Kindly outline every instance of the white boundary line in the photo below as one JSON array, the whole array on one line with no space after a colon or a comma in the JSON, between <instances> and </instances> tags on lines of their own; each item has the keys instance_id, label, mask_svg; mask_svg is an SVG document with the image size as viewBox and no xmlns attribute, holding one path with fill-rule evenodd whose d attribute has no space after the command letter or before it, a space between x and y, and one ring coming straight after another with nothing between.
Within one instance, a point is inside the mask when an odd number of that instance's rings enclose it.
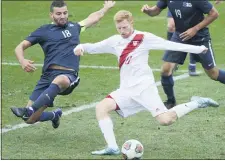
<instances>
[{"instance_id":1,"label":"white boundary line","mask_svg":"<svg viewBox=\"0 0 225 161\"><path fill-rule=\"evenodd\" d=\"M84 68L99 69L117 69L117 70L120 68L113 66L98 66L90 65L92 66L86 65L79 65L80 68ZM13 63L3 62L0 64L4 65L13 66L20 66L20 64L18 63ZM179 70L176 72L180 72L185 73L189 71L187 70ZM33 64L38 67L42 67L44 65L42 64ZM158 72L162 70L160 69L152 69L152 71L158 71ZM200 72L202 72L201 70Z\"/></svg>"},{"instance_id":2,"label":"white boundary line","mask_svg":"<svg viewBox=\"0 0 225 161\"><path fill-rule=\"evenodd\" d=\"M63 116L65 116L71 114L75 112L79 112L87 109L94 108L98 102L94 102L86 105L83 105L78 107L74 107L71 109L64 112L63 111ZM2 133L6 133L10 131L26 127L30 126L32 124L20 123L22 124L13 125L12 127L6 128L2 128L1 134ZM174 76L173 79L174 77L174 81L185 79L189 77L190 76L186 73L178 76ZM161 82L159 81L157 82L156 83L157 86L161 86ZM36 123L34 124L36 124L40 123L38 122Z\"/></svg>"}]
</instances>

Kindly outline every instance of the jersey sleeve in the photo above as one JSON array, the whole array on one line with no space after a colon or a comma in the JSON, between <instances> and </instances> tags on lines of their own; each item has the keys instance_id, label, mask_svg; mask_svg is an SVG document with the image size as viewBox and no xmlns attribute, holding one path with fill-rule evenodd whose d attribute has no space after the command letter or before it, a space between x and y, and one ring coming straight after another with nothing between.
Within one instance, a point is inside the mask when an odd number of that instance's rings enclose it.
<instances>
[{"instance_id":1,"label":"jersey sleeve","mask_svg":"<svg viewBox=\"0 0 225 161\"><path fill-rule=\"evenodd\" d=\"M78 23L80 27L80 33L84 32L86 29L84 22L85 21L82 21L78 22Z\"/></svg>"},{"instance_id":2,"label":"jersey sleeve","mask_svg":"<svg viewBox=\"0 0 225 161\"><path fill-rule=\"evenodd\" d=\"M158 0L157 3L157 5L156 6L161 9L163 9L167 8L167 0Z\"/></svg>"},{"instance_id":3,"label":"jersey sleeve","mask_svg":"<svg viewBox=\"0 0 225 161\"><path fill-rule=\"evenodd\" d=\"M145 40L146 48L149 50L164 50L179 51L193 53L202 53L204 49L204 46L198 46L185 44L179 43L174 42L166 40L153 34L149 33L145 34Z\"/></svg>"},{"instance_id":4,"label":"jersey sleeve","mask_svg":"<svg viewBox=\"0 0 225 161\"><path fill-rule=\"evenodd\" d=\"M85 52L89 53L90 54L99 54L108 53L116 55L116 51L113 45L114 43L112 42L116 42L115 41L113 36L109 38L99 42L95 43L88 43L82 44L83 47Z\"/></svg>"},{"instance_id":5,"label":"jersey sleeve","mask_svg":"<svg viewBox=\"0 0 225 161\"><path fill-rule=\"evenodd\" d=\"M42 27L39 28L30 34L25 40L29 41L32 45L39 43L43 40L42 39L44 32Z\"/></svg>"},{"instance_id":6,"label":"jersey sleeve","mask_svg":"<svg viewBox=\"0 0 225 161\"><path fill-rule=\"evenodd\" d=\"M208 14L213 7L213 5L207 0L203 0L199 1L194 1L194 3L197 9L201 10L204 14Z\"/></svg>"}]
</instances>

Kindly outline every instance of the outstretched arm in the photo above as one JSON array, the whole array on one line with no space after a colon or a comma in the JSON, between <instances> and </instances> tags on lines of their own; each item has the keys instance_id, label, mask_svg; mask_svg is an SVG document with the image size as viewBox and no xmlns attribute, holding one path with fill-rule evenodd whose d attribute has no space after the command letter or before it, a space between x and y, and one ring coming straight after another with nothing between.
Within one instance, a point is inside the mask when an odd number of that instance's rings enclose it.
<instances>
[{"instance_id":1,"label":"outstretched arm","mask_svg":"<svg viewBox=\"0 0 225 161\"><path fill-rule=\"evenodd\" d=\"M98 11L95 12L91 14L85 19L79 22L80 25L86 27L84 28L88 28L92 26L101 20L101 19L108 11L110 9L115 5L115 1L105 1L104 3L104 7Z\"/></svg>"},{"instance_id":2,"label":"outstretched arm","mask_svg":"<svg viewBox=\"0 0 225 161\"><path fill-rule=\"evenodd\" d=\"M85 54L83 53L96 54L100 54L107 53L116 54L115 49L112 44L113 44L112 41L111 37L109 38L104 40L96 43L90 43L80 44L75 47L74 51L75 55L79 56Z\"/></svg>"},{"instance_id":3,"label":"outstretched arm","mask_svg":"<svg viewBox=\"0 0 225 161\"><path fill-rule=\"evenodd\" d=\"M144 5L143 6L141 9L142 12L152 17L156 16L160 14L162 10L158 7L156 5L152 7L151 7L146 4Z\"/></svg>"},{"instance_id":4,"label":"outstretched arm","mask_svg":"<svg viewBox=\"0 0 225 161\"><path fill-rule=\"evenodd\" d=\"M179 51L193 53L197 54L204 53L209 49L202 45L202 46L189 45L187 44L178 43L166 40L162 38L152 34L149 33L145 35L146 37L145 36L146 43L145 43L147 48L150 50L166 50Z\"/></svg>"}]
</instances>

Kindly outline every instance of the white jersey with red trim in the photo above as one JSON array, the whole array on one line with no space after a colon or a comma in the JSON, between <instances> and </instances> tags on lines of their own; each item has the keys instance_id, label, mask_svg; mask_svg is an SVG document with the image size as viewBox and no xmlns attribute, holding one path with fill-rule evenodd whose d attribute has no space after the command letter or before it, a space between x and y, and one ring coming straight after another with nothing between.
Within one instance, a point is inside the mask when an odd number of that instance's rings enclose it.
<instances>
[{"instance_id":1,"label":"white jersey with red trim","mask_svg":"<svg viewBox=\"0 0 225 161\"><path fill-rule=\"evenodd\" d=\"M154 84L155 82L153 74L151 69L148 64L149 50L168 50L181 51L193 53L201 53L206 48L203 46L196 46L177 43L166 40L155 35L151 33L138 31L136 29L129 38L124 38L119 35L115 35L108 38L100 42L95 43L91 44L92 43L81 44L77 46L77 48L82 47L84 51L90 54L95 54L110 53L116 55L120 64L120 57L124 50L131 50L131 52L127 55L125 60L123 64L120 69L120 88L127 88L132 87L143 82L149 82L149 84ZM138 34L144 34L143 40L138 43L132 39ZM136 45L140 45L133 50L127 47L129 43L132 43L135 48ZM141 92L141 85L139 89Z\"/></svg>"}]
</instances>

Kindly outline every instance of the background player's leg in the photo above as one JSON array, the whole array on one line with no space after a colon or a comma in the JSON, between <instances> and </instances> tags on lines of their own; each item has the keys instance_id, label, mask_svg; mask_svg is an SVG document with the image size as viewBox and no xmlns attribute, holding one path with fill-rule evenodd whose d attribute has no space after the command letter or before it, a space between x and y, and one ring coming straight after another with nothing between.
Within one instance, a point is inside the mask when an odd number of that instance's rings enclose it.
<instances>
[{"instance_id":1,"label":"background player's leg","mask_svg":"<svg viewBox=\"0 0 225 161\"><path fill-rule=\"evenodd\" d=\"M220 69L219 68L219 73L217 79L217 81L219 81L224 84L225 84L225 71Z\"/></svg>"},{"instance_id":2,"label":"background player's leg","mask_svg":"<svg viewBox=\"0 0 225 161\"><path fill-rule=\"evenodd\" d=\"M214 68L207 70L206 68L205 71L210 78L216 81L218 81L224 84L225 84L225 71L217 68L218 67L214 67Z\"/></svg>"},{"instance_id":3,"label":"background player's leg","mask_svg":"<svg viewBox=\"0 0 225 161\"><path fill-rule=\"evenodd\" d=\"M195 61L194 56L191 52L189 55L189 59L190 58L188 69L189 71L189 75L192 76L197 76L200 74L196 73L196 59Z\"/></svg>"},{"instance_id":4,"label":"background player's leg","mask_svg":"<svg viewBox=\"0 0 225 161\"><path fill-rule=\"evenodd\" d=\"M216 66L214 55L213 49L211 43L211 41L207 41L209 42L204 42L204 44L202 45L204 45L208 48L210 49L204 54L201 54L199 55L201 64L202 64L202 66L205 70L205 71L210 78L216 81L218 81L224 84L225 84L225 70L218 69Z\"/></svg>"},{"instance_id":5,"label":"background player's leg","mask_svg":"<svg viewBox=\"0 0 225 161\"><path fill-rule=\"evenodd\" d=\"M169 109L176 105L176 100L175 98L173 86L174 86L174 82L172 74L173 68L174 68L176 64L175 63L165 62L164 61L162 68L161 79L161 83L164 91L167 96L167 100L168 101L164 102L166 107Z\"/></svg>"}]
</instances>

